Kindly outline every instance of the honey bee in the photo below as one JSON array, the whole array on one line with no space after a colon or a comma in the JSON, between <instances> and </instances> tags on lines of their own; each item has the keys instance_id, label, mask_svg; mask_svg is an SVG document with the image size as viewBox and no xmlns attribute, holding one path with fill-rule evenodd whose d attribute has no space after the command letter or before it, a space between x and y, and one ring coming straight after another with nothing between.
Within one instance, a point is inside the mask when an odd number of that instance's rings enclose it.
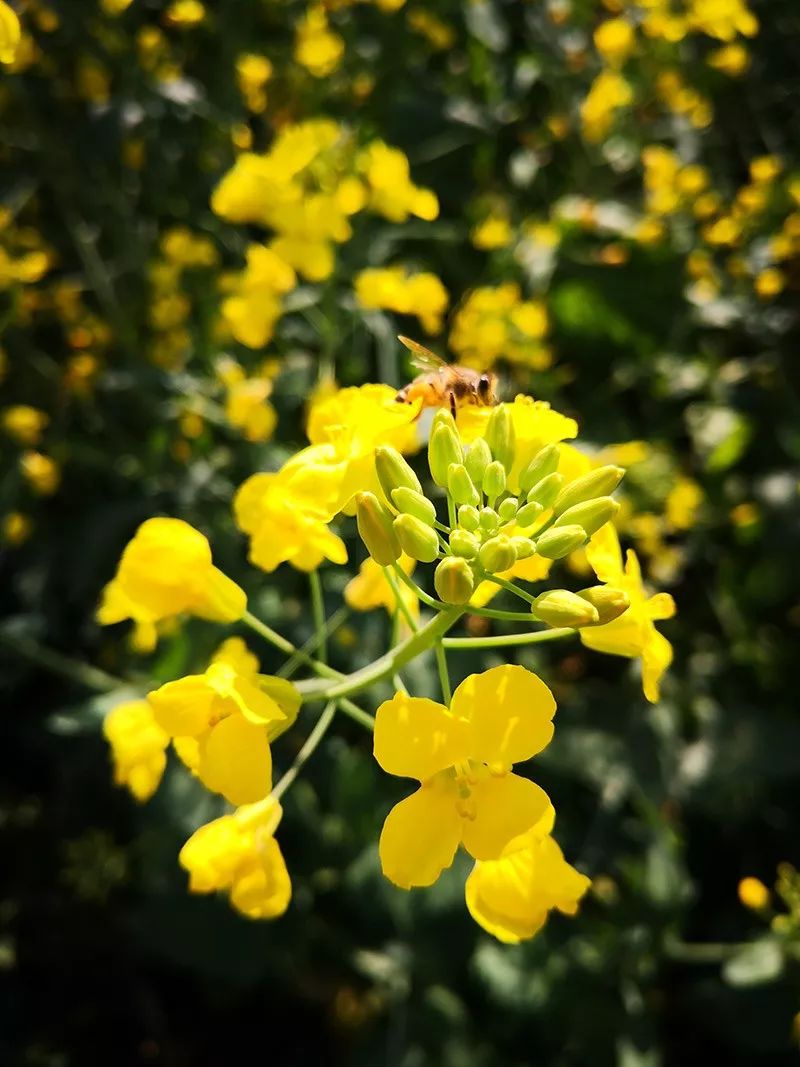
<instances>
[{"instance_id":1,"label":"honey bee","mask_svg":"<svg viewBox=\"0 0 800 1067\"><path fill-rule=\"evenodd\" d=\"M483 373L460 366L449 364L419 343L401 335L397 338L412 354L412 364L422 372L396 394L396 402L411 403L421 398L423 408L449 406L454 418L457 408L467 406L494 406L499 402L496 393L497 378L493 373Z\"/></svg>"}]
</instances>

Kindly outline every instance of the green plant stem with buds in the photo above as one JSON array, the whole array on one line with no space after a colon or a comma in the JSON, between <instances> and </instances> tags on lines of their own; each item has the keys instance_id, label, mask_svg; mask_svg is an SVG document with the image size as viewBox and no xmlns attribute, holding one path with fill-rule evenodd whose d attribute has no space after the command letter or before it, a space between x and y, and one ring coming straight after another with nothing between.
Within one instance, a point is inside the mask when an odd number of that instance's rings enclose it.
<instances>
[{"instance_id":1,"label":"green plant stem with buds","mask_svg":"<svg viewBox=\"0 0 800 1067\"><path fill-rule=\"evenodd\" d=\"M543 643L564 638L575 635L577 631L572 628L554 628L526 633L522 633L484 637L452 638L443 637L441 644L444 649L459 651Z\"/></svg>"}]
</instances>

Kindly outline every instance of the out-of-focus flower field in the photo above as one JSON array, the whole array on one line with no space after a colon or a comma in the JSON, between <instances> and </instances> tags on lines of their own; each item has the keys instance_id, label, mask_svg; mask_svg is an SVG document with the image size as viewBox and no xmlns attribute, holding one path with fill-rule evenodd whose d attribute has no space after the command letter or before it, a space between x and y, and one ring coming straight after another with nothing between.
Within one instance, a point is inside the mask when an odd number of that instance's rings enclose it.
<instances>
[{"instance_id":1,"label":"out-of-focus flower field","mask_svg":"<svg viewBox=\"0 0 800 1067\"><path fill-rule=\"evenodd\" d=\"M0 1061L30 1067L221 1064L253 1050L273 1063L471 1067L549 1065L793 1064L800 1045L800 702L797 684L800 620L800 5L782 0L0 0L0 767ZM417 374L398 333L426 344L506 403L462 408L444 391L438 416L393 399Z\"/></svg>"}]
</instances>

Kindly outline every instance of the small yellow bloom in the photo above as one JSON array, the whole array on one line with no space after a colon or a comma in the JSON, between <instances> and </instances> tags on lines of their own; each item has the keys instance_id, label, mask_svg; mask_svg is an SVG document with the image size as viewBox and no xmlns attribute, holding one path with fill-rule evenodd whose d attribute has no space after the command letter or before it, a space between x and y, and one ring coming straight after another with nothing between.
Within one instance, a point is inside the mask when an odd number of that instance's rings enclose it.
<instances>
[{"instance_id":1,"label":"small yellow bloom","mask_svg":"<svg viewBox=\"0 0 800 1067\"><path fill-rule=\"evenodd\" d=\"M740 902L746 907L752 910L762 910L770 904L770 892L766 885L755 877L746 877L738 883L738 894Z\"/></svg>"},{"instance_id":2,"label":"small yellow bloom","mask_svg":"<svg viewBox=\"0 0 800 1067\"><path fill-rule=\"evenodd\" d=\"M738 41L723 46L709 54L706 61L711 68L726 74L730 77L739 77L749 69L751 61L748 49Z\"/></svg>"},{"instance_id":3,"label":"small yellow bloom","mask_svg":"<svg viewBox=\"0 0 800 1067\"><path fill-rule=\"evenodd\" d=\"M277 421L277 413L268 400L272 390L272 383L268 378L253 377L232 384L229 388L225 406L226 417L232 426L241 430L247 440L253 442L262 442L268 440L273 434Z\"/></svg>"},{"instance_id":4,"label":"small yellow bloom","mask_svg":"<svg viewBox=\"0 0 800 1067\"><path fill-rule=\"evenodd\" d=\"M205 6L198 0L175 0L166 10L164 14L165 21L170 25L181 28L194 26L202 22L206 14Z\"/></svg>"},{"instance_id":5,"label":"small yellow bloom","mask_svg":"<svg viewBox=\"0 0 800 1067\"><path fill-rule=\"evenodd\" d=\"M393 590L386 578L384 569L368 556L360 566L358 575L351 579L344 591L344 599L349 607L358 611L369 611L379 607L384 607L391 617L397 611L397 601ZM419 615L419 604L417 596L398 579L402 599L408 609L415 618ZM406 574L412 574L417 562L404 554L397 561Z\"/></svg>"},{"instance_id":6,"label":"small yellow bloom","mask_svg":"<svg viewBox=\"0 0 800 1067\"><path fill-rule=\"evenodd\" d=\"M520 666L504 665L467 678L455 691L449 709L436 702L399 693L380 706L375 717L374 756L387 773L420 780L419 791L395 805L385 821L380 840L380 855L384 876L402 888L431 885L452 862L460 843L477 860L498 859L509 842L535 825L550 805L545 793L532 782L511 772L512 764L526 760L544 749L553 736L552 719L556 706L549 688L536 676Z\"/></svg>"},{"instance_id":7,"label":"small yellow bloom","mask_svg":"<svg viewBox=\"0 0 800 1067\"><path fill-rule=\"evenodd\" d=\"M107 14L114 16L121 14L130 6L133 0L100 0L101 9Z\"/></svg>"},{"instance_id":8,"label":"small yellow bloom","mask_svg":"<svg viewBox=\"0 0 800 1067\"><path fill-rule=\"evenodd\" d=\"M755 291L760 298L765 300L774 298L780 294L785 287L786 281L785 274L779 269L774 267L765 269L756 276L754 284Z\"/></svg>"},{"instance_id":9,"label":"small yellow bloom","mask_svg":"<svg viewBox=\"0 0 800 1067\"><path fill-rule=\"evenodd\" d=\"M272 764L269 740L291 724L299 708L300 698L290 683L280 679L259 676L257 661L240 638L231 638L219 648L204 674L188 676L165 684L147 697L156 721L169 737L197 739L197 775L208 789L220 793L233 804L246 804L265 798L272 788Z\"/></svg>"},{"instance_id":10,"label":"small yellow bloom","mask_svg":"<svg viewBox=\"0 0 800 1067\"><path fill-rule=\"evenodd\" d=\"M439 209L438 200L433 192L416 186L410 179L410 166L407 158L402 151L379 141L373 141L361 155L358 162L369 188L369 208L393 222L405 222L410 214L429 222L438 217Z\"/></svg>"},{"instance_id":11,"label":"small yellow bloom","mask_svg":"<svg viewBox=\"0 0 800 1067\"><path fill-rule=\"evenodd\" d=\"M169 743L169 736L156 722L152 708L146 700L137 700L117 705L106 717L103 724L103 733L109 743L114 767L114 781L116 785L126 786L138 801L143 802L153 795L161 780L166 764L166 749Z\"/></svg>"},{"instance_id":12,"label":"small yellow bloom","mask_svg":"<svg viewBox=\"0 0 800 1067\"><path fill-rule=\"evenodd\" d=\"M599 580L627 593L630 599L630 605L627 611L617 619L604 625L585 627L578 632L585 647L604 653L641 659L643 691L647 700L654 703L658 701L660 679L672 661L672 647L665 637L656 630L654 621L672 617L676 610L673 598L667 592L648 597L643 586L638 558L632 550L628 551L623 570L622 555L616 531L611 524L605 524L592 538L587 549L587 556Z\"/></svg>"},{"instance_id":13,"label":"small yellow bloom","mask_svg":"<svg viewBox=\"0 0 800 1067\"><path fill-rule=\"evenodd\" d=\"M23 476L34 491L40 495L45 496L53 494L59 487L61 475L59 465L51 458L41 453L34 451L26 451L19 460Z\"/></svg>"},{"instance_id":14,"label":"small yellow bloom","mask_svg":"<svg viewBox=\"0 0 800 1067\"><path fill-rule=\"evenodd\" d=\"M699 485L693 479L680 475L676 480L667 497L665 504L665 512L668 523L676 530L687 530L694 524L698 510L703 500L703 492Z\"/></svg>"},{"instance_id":15,"label":"small yellow bloom","mask_svg":"<svg viewBox=\"0 0 800 1067\"><path fill-rule=\"evenodd\" d=\"M615 114L619 109L629 106L633 102L634 96L632 86L618 73L611 70L603 70L594 81L580 109L583 133L586 140L595 143L603 141L610 131Z\"/></svg>"},{"instance_id":16,"label":"small yellow bloom","mask_svg":"<svg viewBox=\"0 0 800 1067\"><path fill-rule=\"evenodd\" d=\"M21 37L21 29L19 19L15 12L4 0L0 0L0 63L9 64L13 63L16 57Z\"/></svg>"},{"instance_id":17,"label":"small yellow bloom","mask_svg":"<svg viewBox=\"0 0 800 1067\"><path fill-rule=\"evenodd\" d=\"M2 527L3 541L13 546L18 546L27 541L33 530L33 524L30 518L22 513L14 511L6 515L3 520Z\"/></svg>"},{"instance_id":18,"label":"small yellow bloom","mask_svg":"<svg viewBox=\"0 0 800 1067\"><path fill-rule=\"evenodd\" d=\"M209 893L221 890L228 891L232 906L246 917L254 919L271 919L282 915L288 907L291 897L291 884L283 857L274 835L282 815L282 809L276 801L269 797L260 803L240 807L231 815L224 816L199 828L182 848L179 858L180 865L190 873L189 888L192 893Z\"/></svg>"},{"instance_id":19,"label":"small yellow bloom","mask_svg":"<svg viewBox=\"0 0 800 1067\"><path fill-rule=\"evenodd\" d=\"M356 298L361 306L367 308L385 308L403 314L416 315L425 331L430 334L439 333L449 301L448 293L437 276L429 272L409 274L404 267L366 269L357 275L355 281Z\"/></svg>"},{"instance_id":20,"label":"small yellow bloom","mask_svg":"<svg viewBox=\"0 0 800 1067\"><path fill-rule=\"evenodd\" d=\"M152 624L187 612L213 621L232 622L240 618L246 609L246 596L242 589L213 565L209 543L203 535L181 520L155 517L144 522L124 550L115 577L105 588L97 617L101 625L112 624L130 618L139 623Z\"/></svg>"},{"instance_id":21,"label":"small yellow bloom","mask_svg":"<svg viewBox=\"0 0 800 1067\"><path fill-rule=\"evenodd\" d=\"M622 18L613 18L603 22L594 32L594 40L595 46L603 58L613 67L619 67L623 65L632 52L635 46L635 33L631 24Z\"/></svg>"},{"instance_id":22,"label":"small yellow bloom","mask_svg":"<svg viewBox=\"0 0 800 1067\"><path fill-rule=\"evenodd\" d=\"M35 446L39 441L43 432L50 420L48 415L40 410L27 405L17 405L5 409L2 414L2 426L6 433L20 444L27 446Z\"/></svg>"},{"instance_id":23,"label":"small yellow bloom","mask_svg":"<svg viewBox=\"0 0 800 1067\"><path fill-rule=\"evenodd\" d=\"M512 944L531 938L543 927L551 910L556 909L567 915L575 915L580 900L592 883L567 862L551 834L556 813L550 804L547 810L535 827L509 843L499 859L478 862L466 882L465 895L468 910L478 924L501 941Z\"/></svg>"},{"instance_id":24,"label":"small yellow bloom","mask_svg":"<svg viewBox=\"0 0 800 1067\"><path fill-rule=\"evenodd\" d=\"M472 244L477 248L483 250L492 250L505 247L512 241L513 233L509 220L505 216L490 215L479 223L472 231L470 237Z\"/></svg>"},{"instance_id":25,"label":"small yellow bloom","mask_svg":"<svg viewBox=\"0 0 800 1067\"><path fill-rule=\"evenodd\" d=\"M324 78L334 72L340 64L344 51L344 42L340 36L330 30L324 8L320 5L310 6L298 26L294 54L295 60L315 77Z\"/></svg>"}]
</instances>

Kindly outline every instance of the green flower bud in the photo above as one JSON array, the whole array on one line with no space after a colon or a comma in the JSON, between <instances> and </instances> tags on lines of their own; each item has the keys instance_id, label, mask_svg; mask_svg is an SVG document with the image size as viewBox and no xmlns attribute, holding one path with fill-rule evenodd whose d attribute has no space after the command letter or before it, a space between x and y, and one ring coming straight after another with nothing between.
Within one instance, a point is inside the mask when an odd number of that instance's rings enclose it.
<instances>
[{"instance_id":1,"label":"green flower bud","mask_svg":"<svg viewBox=\"0 0 800 1067\"><path fill-rule=\"evenodd\" d=\"M605 585L601 585L580 590L577 595L593 605L599 616L598 621L600 625L610 622L619 617L630 607L630 599L627 593L622 590Z\"/></svg>"},{"instance_id":2,"label":"green flower bud","mask_svg":"<svg viewBox=\"0 0 800 1067\"><path fill-rule=\"evenodd\" d=\"M391 496L392 502L399 511L413 515L428 525L433 525L436 519L436 509L432 502L420 493L403 486L392 491Z\"/></svg>"},{"instance_id":3,"label":"green flower bud","mask_svg":"<svg viewBox=\"0 0 800 1067\"><path fill-rule=\"evenodd\" d=\"M531 488L548 475L554 473L558 468L560 453L558 446L554 444L549 444L540 450L521 473L519 479L521 491L528 492Z\"/></svg>"},{"instance_id":4,"label":"green flower bud","mask_svg":"<svg viewBox=\"0 0 800 1067\"><path fill-rule=\"evenodd\" d=\"M432 478L436 484L443 487L447 487L448 473L449 467L453 464L461 464L463 460L463 449L456 430L445 424L440 424L432 431L428 449L429 465Z\"/></svg>"},{"instance_id":5,"label":"green flower bud","mask_svg":"<svg viewBox=\"0 0 800 1067\"><path fill-rule=\"evenodd\" d=\"M544 532L536 541L536 552L543 557L555 560L562 558L585 543L588 539L586 533L582 527L575 525L552 528Z\"/></svg>"},{"instance_id":6,"label":"green flower bud","mask_svg":"<svg viewBox=\"0 0 800 1067\"><path fill-rule=\"evenodd\" d=\"M450 547L454 555L468 559L473 559L477 554L480 547L480 542L473 534L461 529L457 528L451 532L449 539Z\"/></svg>"},{"instance_id":7,"label":"green flower bud","mask_svg":"<svg viewBox=\"0 0 800 1067\"><path fill-rule=\"evenodd\" d=\"M539 503L535 501L530 501L517 511L517 523L520 527L525 528L532 526L537 520L544 510L543 506Z\"/></svg>"},{"instance_id":8,"label":"green flower bud","mask_svg":"<svg viewBox=\"0 0 800 1067\"><path fill-rule=\"evenodd\" d=\"M393 527L400 545L405 553L411 557L421 562L428 563L433 562L439 555L439 541L436 533L431 527L412 515L408 514L401 514L394 520Z\"/></svg>"},{"instance_id":9,"label":"green flower bud","mask_svg":"<svg viewBox=\"0 0 800 1067\"><path fill-rule=\"evenodd\" d=\"M461 505L458 509L458 522L461 527L470 532L475 532L478 528L480 524L480 515L476 507L469 505Z\"/></svg>"},{"instance_id":10,"label":"green flower bud","mask_svg":"<svg viewBox=\"0 0 800 1067\"><path fill-rule=\"evenodd\" d=\"M403 486L422 494L422 488L421 483L412 469L399 452L391 446L379 446L375 451L375 468L379 482L387 500L391 500L391 494L394 489Z\"/></svg>"},{"instance_id":11,"label":"green flower bud","mask_svg":"<svg viewBox=\"0 0 800 1067\"><path fill-rule=\"evenodd\" d=\"M449 492L456 504L467 504L475 506L480 502L480 496L471 479L463 463L453 463L449 466L447 485Z\"/></svg>"},{"instance_id":12,"label":"green flower bud","mask_svg":"<svg viewBox=\"0 0 800 1067\"><path fill-rule=\"evenodd\" d=\"M505 571L510 569L516 561L516 553L510 539L502 535L489 539L481 548L479 552L479 562L484 571L491 574Z\"/></svg>"},{"instance_id":13,"label":"green flower bud","mask_svg":"<svg viewBox=\"0 0 800 1067\"><path fill-rule=\"evenodd\" d=\"M450 410L446 407L439 407L436 411L431 424L431 433L442 424L457 434L457 426Z\"/></svg>"},{"instance_id":14,"label":"green flower bud","mask_svg":"<svg viewBox=\"0 0 800 1067\"><path fill-rule=\"evenodd\" d=\"M357 493L356 504L357 527L361 538L373 560L382 566L388 566L399 558L401 553L400 544L393 528L391 517L372 492Z\"/></svg>"},{"instance_id":15,"label":"green flower bud","mask_svg":"<svg viewBox=\"0 0 800 1067\"><path fill-rule=\"evenodd\" d=\"M512 415L509 406L505 404L499 404L493 411L489 419L486 430L485 438L494 459L502 464L508 473L511 469L514 462L516 446Z\"/></svg>"},{"instance_id":16,"label":"green flower bud","mask_svg":"<svg viewBox=\"0 0 800 1067\"><path fill-rule=\"evenodd\" d=\"M500 524L499 515L491 508L485 507L480 510L480 527L485 533L492 535L498 531Z\"/></svg>"},{"instance_id":17,"label":"green flower bud","mask_svg":"<svg viewBox=\"0 0 800 1067\"><path fill-rule=\"evenodd\" d=\"M599 622L598 610L587 600L577 594L562 589L548 590L536 598L531 609L534 616L552 627L570 627L577 628Z\"/></svg>"},{"instance_id":18,"label":"green flower bud","mask_svg":"<svg viewBox=\"0 0 800 1067\"><path fill-rule=\"evenodd\" d=\"M518 535L511 538L511 543L515 551L517 561L531 557L535 551L535 546L532 540L523 536Z\"/></svg>"},{"instance_id":19,"label":"green flower bud","mask_svg":"<svg viewBox=\"0 0 800 1067\"><path fill-rule=\"evenodd\" d=\"M481 486L485 470L492 461L491 451L484 438L479 438L468 448L464 462L468 472L476 486Z\"/></svg>"},{"instance_id":20,"label":"green flower bud","mask_svg":"<svg viewBox=\"0 0 800 1067\"><path fill-rule=\"evenodd\" d=\"M554 523L554 528L572 524L581 526L589 536L598 530L616 514L619 509L619 503L609 496L603 496L574 505L561 514Z\"/></svg>"},{"instance_id":21,"label":"green flower bud","mask_svg":"<svg viewBox=\"0 0 800 1067\"><path fill-rule=\"evenodd\" d=\"M497 461L492 461L487 467L484 473L482 485L483 491L489 501L492 503L505 491L507 479L505 469L501 463Z\"/></svg>"},{"instance_id":22,"label":"green flower bud","mask_svg":"<svg viewBox=\"0 0 800 1067\"><path fill-rule=\"evenodd\" d=\"M554 502L553 507L555 514L559 515L576 504L601 496L607 496L617 487L625 473L624 469L613 465L607 465L595 469L574 480L564 487Z\"/></svg>"},{"instance_id":23,"label":"green flower bud","mask_svg":"<svg viewBox=\"0 0 800 1067\"><path fill-rule=\"evenodd\" d=\"M443 559L437 566L434 576L434 584L436 592L441 601L450 604L464 604L468 602L474 590L474 574L465 559L450 556Z\"/></svg>"},{"instance_id":24,"label":"green flower bud","mask_svg":"<svg viewBox=\"0 0 800 1067\"><path fill-rule=\"evenodd\" d=\"M497 509L501 522L509 522L515 518L517 514L518 504L518 499L515 497L509 497L502 501Z\"/></svg>"},{"instance_id":25,"label":"green flower bud","mask_svg":"<svg viewBox=\"0 0 800 1067\"><path fill-rule=\"evenodd\" d=\"M564 483L564 477L557 471L546 476L537 483L529 492L527 498L528 502L534 502L540 504L543 509L547 509L551 507L562 488Z\"/></svg>"}]
</instances>

